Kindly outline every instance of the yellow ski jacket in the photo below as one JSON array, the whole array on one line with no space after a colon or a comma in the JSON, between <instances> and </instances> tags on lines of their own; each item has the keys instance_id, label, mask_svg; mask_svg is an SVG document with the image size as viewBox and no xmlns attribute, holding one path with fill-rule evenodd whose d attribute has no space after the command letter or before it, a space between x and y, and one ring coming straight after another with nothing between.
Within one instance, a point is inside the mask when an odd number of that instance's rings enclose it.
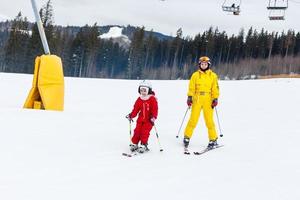
<instances>
[{"instance_id":1,"label":"yellow ski jacket","mask_svg":"<svg viewBox=\"0 0 300 200\"><path fill-rule=\"evenodd\" d=\"M187 95L190 96L194 97L196 95L211 94L211 98L214 99L219 97L219 91L218 78L216 74L210 69L209 69L204 72L200 70L197 71L192 74L189 84L189 89Z\"/></svg>"}]
</instances>

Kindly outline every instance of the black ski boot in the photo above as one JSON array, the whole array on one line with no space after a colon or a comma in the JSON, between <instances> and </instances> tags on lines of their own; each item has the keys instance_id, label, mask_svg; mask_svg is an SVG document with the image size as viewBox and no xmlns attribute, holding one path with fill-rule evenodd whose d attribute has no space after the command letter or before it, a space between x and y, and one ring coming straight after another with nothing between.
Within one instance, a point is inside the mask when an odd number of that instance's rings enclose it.
<instances>
[{"instance_id":1,"label":"black ski boot","mask_svg":"<svg viewBox=\"0 0 300 200\"><path fill-rule=\"evenodd\" d=\"M137 150L139 153L143 153L149 151L148 146L147 148L147 144L141 144Z\"/></svg>"},{"instance_id":2,"label":"black ski boot","mask_svg":"<svg viewBox=\"0 0 300 200\"><path fill-rule=\"evenodd\" d=\"M130 151L133 152L137 151L139 147L138 146L137 144L130 144L129 147L130 147Z\"/></svg>"},{"instance_id":3,"label":"black ski boot","mask_svg":"<svg viewBox=\"0 0 300 200\"><path fill-rule=\"evenodd\" d=\"M217 139L213 140L210 140L207 147L208 149L212 149L216 147L217 145L218 147Z\"/></svg>"},{"instance_id":4,"label":"black ski boot","mask_svg":"<svg viewBox=\"0 0 300 200\"><path fill-rule=\"evenodd\" d=\"M188 137L184 137L183 142L185 148L188 148L190 140Z\"/></svg>"}]
</instances>

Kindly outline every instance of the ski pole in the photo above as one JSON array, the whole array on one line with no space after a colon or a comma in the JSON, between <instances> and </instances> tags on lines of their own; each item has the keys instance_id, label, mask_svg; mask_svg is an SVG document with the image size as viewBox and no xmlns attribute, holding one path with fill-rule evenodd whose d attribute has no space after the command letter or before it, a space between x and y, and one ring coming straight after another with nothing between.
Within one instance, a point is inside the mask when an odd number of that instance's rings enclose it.
<instances>
[{"instance_id":1,"label":"ski pole","mask_svg":"<svg viewBox=\"0 0 300 200\"><path fill-rule=\"evenodd\" d=\"M128 120L129 120L129 131L130 143L131 145L131 136L132 138L131 134L132 136L131 132L132 132L131 124L133 121L128 114L125 118Z\"/></svg>"},{"instance_id":2,"label":"ski pole","mask_svg":"<svg viewBox=\"0 0 300 200\"><path fill-rule=\"evenodd\" d=\"M161 144L160 143L158 134L155 124L153 125L154 127L157 139L161 153L163 150L161 147Z\"/></svg>"},{"instance_id":3,"label":"ski pole","mask_svg":"<svg viewBox=\"0 0 300 200\"><path fill-rule=\"evenodd\" d=\"M217 108L216 106L215 109L218 123L218 125L220 133L220 137L223 137L223 135L221 131L221 128L218 115Z\"/></svg>"},{"instance_id":4,"label":"ski pole","mask_svg":"<svg viewBox=\"0 0 300 200\"><path fill-rule=\"evenodd\" d=\"M131 131L132 133L131 126L131 120L129 120L129 131L130 141L130 145L131 143Z\"/></svg>"},{"instance_id":5,"label":"ski pole","mask_svg":"<svg viewBox=\"0 0 300 200\"><path fill-rule=\"evenodd\" d=\"M181 124L180 127L176 136L176 138L178 138L183 124L187 113L190 108L191 107L188 107L185 113Z\"/></svg>"}]
</instances>

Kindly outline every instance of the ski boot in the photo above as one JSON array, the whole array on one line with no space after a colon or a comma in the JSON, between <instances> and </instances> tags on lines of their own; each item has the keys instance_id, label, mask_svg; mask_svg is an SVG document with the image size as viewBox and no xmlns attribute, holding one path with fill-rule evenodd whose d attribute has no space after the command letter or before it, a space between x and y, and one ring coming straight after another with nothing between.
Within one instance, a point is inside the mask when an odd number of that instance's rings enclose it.
<instances>
[{"instance_id":1,"label":"ski boot","mask_svg":"<svg viewBox=\"0 0 300 200\"><path fill-rule=\"evenodd\" d=\"M149 151L148 146L147 148L147 144L141 144L137 150L137 152L142 153Z\"/></svg>"},{"instance_id":2,"label":"ski boot","mask_svg":"<svg viewBox=\"0 0 300 200\"><path fill-rule=\"evenodd\" d=\"M188 148L190 140L188 137L184 137L183 141L184 147L184 148Z\"/></svg>"},{"instance_id":3,"label":"ski boot","mask_svg":"<svg viewBox=\"0 0 300 200\"><path fill-rule=\"evenodd\" d=\"M212 149L218 146L217 139L213 140L210 140L207 147L208 149Z\"/></svg>"},{"instance_id":4,"label":"ski boot","mask_svg":"<svg viewBox=\"0 0 300 200\"><path fill-rule=\"evenodd\" d=\"M137 151L139 147L138 146L137 144L130 144L129 147L130 147L130 151L133 152Z\"/></svg>"}]
</instances>

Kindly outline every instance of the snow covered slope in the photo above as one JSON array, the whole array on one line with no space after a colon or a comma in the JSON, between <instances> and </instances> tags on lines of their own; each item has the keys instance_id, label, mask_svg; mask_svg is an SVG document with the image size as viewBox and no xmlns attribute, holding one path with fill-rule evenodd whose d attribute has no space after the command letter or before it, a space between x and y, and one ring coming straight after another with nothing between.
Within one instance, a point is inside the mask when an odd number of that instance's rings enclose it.
<instances>
[{"instance_id":1,"label":"snow covered slope","mask_svg":"<svg viewBox=\"0 0 300 200\"><path fill-rule=\"evenodd\" d=\"M122 32L123 28L117 27L111 27L109 30L109 32L101 35L99 37L102 39L111 39L115 42L119 43L119 45L123 46L125 48L129 48L131 42L129 38L125 35L122 34Z\"/></svg>"},{"instance_id":2,"label":"snow covered slope","mask_svg":"<svg viewBox=\"0 0 300 200\"><path fill-rule=\"evenodd\" d=\"M164 151L160 153L154 131L149 138L151 151L147 154L131 158L122 157L121 153L127 150L129 141L128 124L124 116L130 111L137 96L137 85L139 81L121 80L66 78L65 112L56 112L21 109L31 85L33 75L7 74L0 73L0 200L76 200L139 199L148 200L169 199L206 200L235 199L252 200L259 199L282 200L299 200L300 170L300 147L299 143L300 137L300 79L284 79L241 81L220 81L221 95L218 108L220 120L224 137L218 141L226 146L201 156L184 155L181 145L182 138L175 138L185 110L187 81L153 81L152 84L157 95L160 109L157 128ZM207 145L207 135L202 117L191 141L191 150L199 150Z\"/></svg>"}]
</instances>

